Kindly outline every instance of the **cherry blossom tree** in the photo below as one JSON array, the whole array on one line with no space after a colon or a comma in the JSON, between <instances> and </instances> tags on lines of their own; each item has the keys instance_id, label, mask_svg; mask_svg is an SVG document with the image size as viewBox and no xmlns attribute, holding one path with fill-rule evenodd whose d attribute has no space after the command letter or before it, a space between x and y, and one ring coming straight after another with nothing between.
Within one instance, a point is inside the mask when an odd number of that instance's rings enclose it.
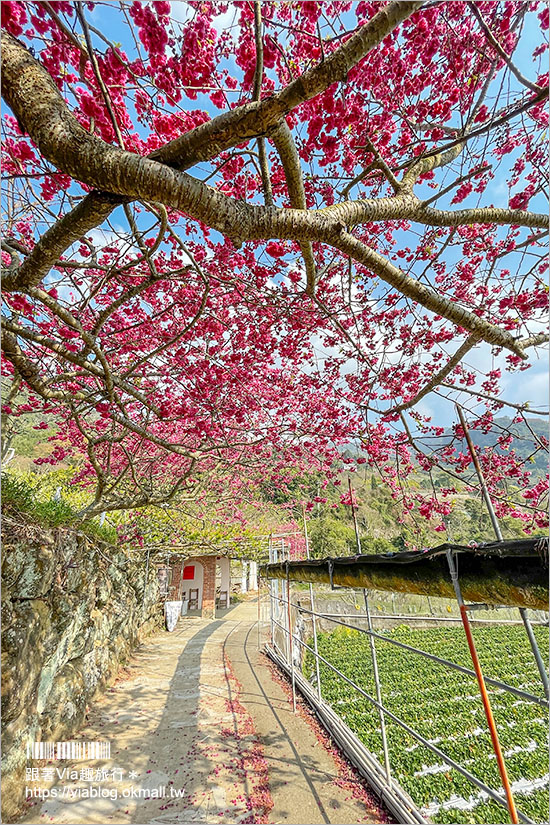
<instances>
[{"instance_id":1,"label":"cherry blossom tree","mask_svg":"<svg viewBox=\"0 0 550 825\"><path fill-rule=\"evenodd\" d=\"M258 2L51 2L2 2L2 91L4 102L3 354L5 375L26 389L25 402L4 412L53 411L61 422L51 461L84 454L79 480L95 483L94 500L84 515L182 499L250 496L250 485L267 477L282 485L288 471L315 469L332 479L339 446L356 439L362 460L378 468L407 512L417 508L423 517L448 513L455 479L466 479L472 463L457 439L433 450L425 445L444 430L421 411L424 398L436 395L476 410L476 426L491 430L495 413L509 403L499 387L504 372L524 374L547 339L544 324L548 292L544 279L547 96L547 6L542 2ZM480 457L499 513L514 513L530 528L543 524L544 479L532 479L506 430ZM426 498L406 482L418 464L427 472L436 464L447 469L450 486ZM510 403L514 417L529 424L528 395Z\"/></svg>"}]
</instances>

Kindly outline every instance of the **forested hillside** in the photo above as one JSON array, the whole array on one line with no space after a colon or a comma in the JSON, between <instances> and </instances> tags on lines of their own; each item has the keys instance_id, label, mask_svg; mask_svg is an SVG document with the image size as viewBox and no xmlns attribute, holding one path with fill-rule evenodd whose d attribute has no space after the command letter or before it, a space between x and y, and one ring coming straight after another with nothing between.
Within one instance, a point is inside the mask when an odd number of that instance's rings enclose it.
<instances>
[{"instance_id":1,"label":"forested hillside","mask_svg":"<svg viewBox=\"0 0 550 825\"><path fill-rule=\"evenodd\" d=\"M313 556L340 555L358 552L349 498L348 478L352 483L360 535L362 552L390 552L409 546L434 546L447 538L462 543L487 541L494 538L489 517L479 495L469 484L451 479L445 471L436 466L428 472L419 466L408 483L412 491L426 494L432 487L438 490L454 490L447 495L451 509L445 520L446 530L436 529L435 523L404 511L400 502L378 478L376 473L367 463L357 466L356 472L347 472L345 462L332 482L327 484L318 474L297 475L293 483L277 487L266 481L263 485L261 495L266 511L264 529L269 530L270 514L282 506L299 524L300 514L295 502L301 500L307 502L311 548ZM52 472L51 464L42 461L53 450L53 443L47 439L56 432L55 419L51 416L48 430L36 427L34 414L24 414L12 420L13 435L10 445L16 453L9 465L10 472L39 474L44 495L51 495L58 485L65 485L78 468L78 460L74 458ZM525 459L528 470L534 475L542 476L546 471L546 454L542 447L547 441L546 419L527 418L525 423L514 423L511 418L503 416L494 420L492 428L487 432L477 429L471 431L472 439L479 450L494 446L497 438L504 432L513 432L515 450ZM429 440L429 449L434 452L452 443L459 443L459 448L466 450L450 427L442 435ZM522 521L508 516L500 521L505 538L523 535ZM357 452L349 447L342 454L343 463L353 456L355 465ZM197 526L195 535L208 532L205 521ZM169 536L169 525L163 535ZM51 482L44 476L51 473ZM210 538L215 541L215 531Z\"/></svg>"}]
</instances>

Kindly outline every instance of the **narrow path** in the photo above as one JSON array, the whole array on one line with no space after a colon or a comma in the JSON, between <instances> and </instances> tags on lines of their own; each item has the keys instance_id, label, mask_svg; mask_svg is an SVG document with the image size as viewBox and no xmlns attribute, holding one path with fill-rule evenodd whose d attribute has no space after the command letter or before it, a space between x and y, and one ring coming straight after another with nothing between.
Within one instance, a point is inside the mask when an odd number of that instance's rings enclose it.
<instances>
[{"instance_id":1,"label":"narrow path","mask_svg":"<svg viewBox=\"0 0 550 825\"><path fill-rule=\"evenodd\" d=\"M294 714L282 687L273 679L264 656L257 651L256 604L248 602L228 611L223 620L183 619L173 634L162 632L152 637L136 652L124 676L93 705L87 725L74 739L110 741L112 759L92 762L51 763L50 767L69 770L61 777L54 775L53 781L27 782L28 786L47 788L52 796L44 801L37 800L20 821L27 823L106 823L166 825L173 823L320 823L353 823L386 821L373 804L354 798L338 779L338 767L306 720Z\"/></svg>"},{"instance_id":2,"label":"narrow path","mask_svg":"<svg viewBox=\"0 0 550 825\"><path fill-rule=\"evenodd\" d=\"M312 726L299 715L294 715L288 695L279 682L272 679L271 668L263 656L258 654L256 625L247 628L244 624L227 638L226 646L233 673L239 681L241 689L241 701L251 715L256 731L263 746L273 804L270 821L277 823L309 823L313 825L320 823L375 823L388 820L381 813L379 805L365 793L361 784L340 775L338 762L325 748ZM353 792L359 797L354 799Z\"/></svg>"}]
</instances>

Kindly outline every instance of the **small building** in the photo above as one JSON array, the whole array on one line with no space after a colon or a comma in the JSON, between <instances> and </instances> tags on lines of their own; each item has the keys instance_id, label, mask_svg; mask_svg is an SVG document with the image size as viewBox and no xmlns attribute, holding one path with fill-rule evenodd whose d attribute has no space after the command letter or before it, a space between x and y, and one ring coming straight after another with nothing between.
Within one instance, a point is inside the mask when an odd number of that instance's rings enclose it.
<instances>
[{"instance_id":1,"label":"small building","mask_svg":"<svg viewBox=\"0 0 550 825\"><path fill-rule=\"evenodd\" d=\"M187 613L196 614L200 612L203 618L216 618L216 609L228 608L230 603L231 583L231 557L220 554L201 554L187 557L177 556L166 566L158 569L162 592L168 600L186 603ZM257 572L257 563L239 559L242 571L240 589L242 593L258 589Z\"/></svg>"}]
</instances>

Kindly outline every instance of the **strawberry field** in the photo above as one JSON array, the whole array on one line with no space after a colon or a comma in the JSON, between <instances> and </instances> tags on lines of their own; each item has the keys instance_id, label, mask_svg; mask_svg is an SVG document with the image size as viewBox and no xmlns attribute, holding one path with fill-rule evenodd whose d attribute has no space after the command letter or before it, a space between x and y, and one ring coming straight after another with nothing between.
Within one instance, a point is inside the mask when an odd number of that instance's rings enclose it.
<instances>
[{"instance_id":1,"label":"strawberry field","mask_svg":"<svg viewBox=\"0 0 550 825\"><path fill-rule=\"evenodd\" d=\"M377 639L378 664L384 705L430 742L490 787L502 793L502 787L476 679ZM392 774L429 819L438 823L482 823L511 821L506 810L393 721L386 719ZM517 808L535 822L549 822L548 789L548 711L542 706L495 687L488 688ZM484 675L544 698L540 677L523 627L519 626L477 627L473 631ZM320 671L323 695L383 765L381 733L378 711L369 701L341 679L322 661ZM372 696L376 695L368 636L355 630L341 627L332 632L318 634L319 653ZM414 629L404 625L382 634L470 668L471 660L462 628ZM544 659L548 661L548 628L535 626L534 630ZM303 671L310 679L315 669L312 654L306 652Z\"/></svg>"}]
</instances>

